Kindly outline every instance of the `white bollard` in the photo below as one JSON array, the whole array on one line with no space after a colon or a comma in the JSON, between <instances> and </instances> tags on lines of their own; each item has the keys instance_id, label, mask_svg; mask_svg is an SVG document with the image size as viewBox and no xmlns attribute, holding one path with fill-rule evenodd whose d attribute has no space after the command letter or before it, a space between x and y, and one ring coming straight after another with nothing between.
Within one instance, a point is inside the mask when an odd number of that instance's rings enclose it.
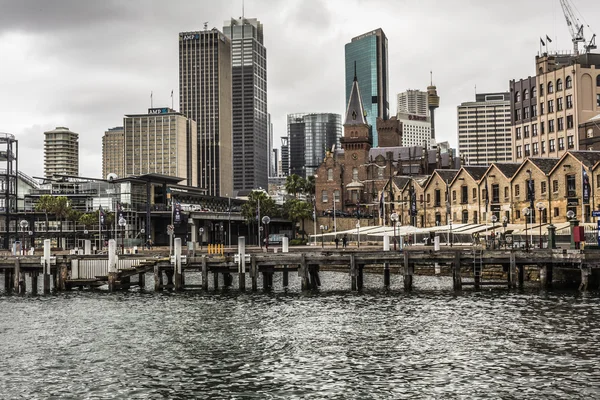
<instances>
[{"instance_id":1,"label":"white bollard","mask_svg":"<svg viewBox=\"0 0 600 400\"><path fill-rule=\"evenodd\" d=\"M238 238L238 253L239 257L238 272L241 273L245 273L245 236L244 238L243 236Z\"/></svg>"},{"instance_id":2,"label":"white bollard","mask_svg":"<svg viewBox=\"0 0 600 400\"><path fill-rule=\"evenodd\" d=\"M439 251L440 249L440 238L439 236L435 236L434 239L434 251Z\"/></svg>"},{"instance_id":3,"label":"white bollard","mask_svg":"<svg viewBox=\"0 0 600 400\"><path fill-rule=\"evenodd\" d=\"M383 250L385 251L389 251L390 249L390 239L389 235L385 234L383 238Z\"/></svg>"},{"instance_id":4,"label":"white bollard","mask_svg":"<svg viewBox=\"0 0 600 400\"><path fill-rule=\"evenodd\" d=\"M175 238L174 241L174 245L175 265L176 270L180 275L182 271L181 255L182 253L181 242L181 238Z\"/></svg>"},{"instance_id":5,"label":"white bollard","mask_svg":"<svg viewBox=\"0 0 600 400\"><path fill-rule=\"evenodd\" d=\"M116 251L117 247L115 239L110 239L108 242L108 272L111 273L116 273L117 271L117 262Z\"/></svg>"},{"instance_id":6,"label":"white bollard","mask_svg":"<svg viewBox=\"0 0 600 400\"><path fill-rule=\"evenodd\" d=\"M45 239L44 242L44 251L43 255L45 263L44 264L44 274L50 275L51 272L50 269L51 246L51 242L50 239Z\"/></svg>"},{"instance_id":7,"label":"white bollard","mask_svg":"<svg viewBox=\"0 0 600 400\"><path fill-rule=\"evenodd\" d=\"M289 252L289 238L285 236L283 237L282 238L282 252L285 253Z\"/></svg>"},{"instance_id":8,"label":"white bollard","mask_svg":"<svg viewBox=\"0 0 600 400\"><path fill-rule=\"evenodd\" d=\"M404 246L404 240L402 236L400 236L399 239L399 250L402 250Z\"/></svg>"},{"instance_id":9,"label":"white bollard","mask_svg":"<svg viewBox=\"0 0 600 400\"><path fill-rule=\"evenodd\" d=\"M91 240L85 240L84 245L84 253L85 255L89 255L92 254L91 249Z\"/></svg>"}]
</instances>

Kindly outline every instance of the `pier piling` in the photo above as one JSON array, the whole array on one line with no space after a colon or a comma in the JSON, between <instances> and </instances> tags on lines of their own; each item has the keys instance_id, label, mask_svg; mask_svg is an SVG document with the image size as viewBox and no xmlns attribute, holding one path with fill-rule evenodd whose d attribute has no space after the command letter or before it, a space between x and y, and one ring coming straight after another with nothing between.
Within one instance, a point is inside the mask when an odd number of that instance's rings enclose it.
<instances>
[{"instance_id":1,"label":"pier piling","mask_svg":"<svg viewBox=\"0 0 600 400\"><path fill-rule=\"evenodd\" d=\"M461 253L458 251L456 251L454 257L454 261L452 266L453 280L453 284L454 290L462 290L461 264L460 257Z\"/></svg>"},{"instance_id":2,"label":"pier piling","mask_svg":"<svg viewBox=\"0 0 600 400\"><path fill-rule=\"evenodd\" d=\"M31 275L31 291L32 295L37 295L38 291L38 272L32 272Z\"/></svg>"},{"instance_id":3,"label":"pier piling","mask_svg":"<svg viewBox=\"0 0 600 400\"><path fill-rule=\"evenodd\" d=\"M251 256L251 264L250 269L252 290L253 292L257 291L258 287L257 278L258 280L258 274L256 260L254 253Z\"/></svg>"},{"instance_id":4,"label":"pier piling","mask_svg":"<svg viewBox=\"0 0 600 400\"><path fill-rule=\"evenodd\" d=\"M238 247L239 263L238 268L239 288L241 291L245 291L246 284L245 273L246 268L245 261L245 237L238 237Z\"/></svg>"},{"instance_id":5,"label":"pier piling","mask_svg":"<svg viewBox=\"0 0 600 400\"><path fill-rule=\"evenodd\" d=\"M408 252L404 252L403 256L404 258L403 272L404 282L404 287L405 291L411 291L412 289L414 270L414 264L410 264L409 256Z\"/></svg>"},{"instance_id":6,"label":"pier piling","mask_svg":"<svg viewBox=\"0 0 600 400\"><path fill-rule=\"evenodd\" d=\"M50 239L44 239L44 259L43 282L43 295L50 294L50 284L51 262L50 252L51 250L51 243Z\"/></svg>"},{"instance_id":7,"label":"pier piling","mask_svg":"<svg viewBox=\"0 0 600 400\"><path fill-rule=\"evenodd\" d=\"M21 288L20 273L20 260L18 257L15 259L14 266L14 272L13 283L15 292L20 293L21 293L20 288Z\"/></svg>"},{"instance_id":8,"label":"pier piling","mask_svg":"<svg viewBox=\"0 0 600 400\"><path fill-rule=\"evenodd\" d=\"M385 262L384 265L384 286L385 288L389 288L390 284L390 264L389 262Z\"/></svg>"},{"instance_id":9,"label":"pier piling","mask_svg":"<svg viewBox=\"0 0 600 400\"><path fill-rule=\"evenodd\" d=\"M174 238L174 278L175 276L174 287L175 291L179 291L183 290L182 273L183 275L182 268L182 260L181 256L182 252L181 238Z\"/></svg>"},{"instance_id":10,"label":"pier piling","mask_svg":"<svg viewBox=\"0 0 600 400\"><path fill-rule=\"evenodd\" d=\"M205 255L204 254L201 258L202 270L202 289L206 291L208 290L208 270L207 259Z\"/></svg>"},{"instance_id":11,"label":"pier piling","mask_svg":"<svg viewBox=\"0 0 600 400\"><path fill-rule=\"evenodd\" d=\"M351 285L351 289L352 291L356 291L358 286L357 285L357 276L358 276L356 263L355 256L354 254L351 254L350 259L350 269Z\"/></svg>"}]
</instances>

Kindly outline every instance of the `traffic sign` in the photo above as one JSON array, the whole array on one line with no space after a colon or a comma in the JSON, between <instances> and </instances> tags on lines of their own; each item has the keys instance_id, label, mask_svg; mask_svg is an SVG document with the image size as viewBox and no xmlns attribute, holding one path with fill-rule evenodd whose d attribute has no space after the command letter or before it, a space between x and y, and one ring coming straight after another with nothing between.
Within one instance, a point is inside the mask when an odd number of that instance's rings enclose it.
<instances>
[{"instance_id":1,"label":"traffic sign","mask_svg":"<svg viewBox=\"0 0 600 400\"><path fill-rule=\"evenodd\" d=\"M592 212L592 217L600 217L600 210L595 210L593 211Z\"/></svg>"}]
</instances>

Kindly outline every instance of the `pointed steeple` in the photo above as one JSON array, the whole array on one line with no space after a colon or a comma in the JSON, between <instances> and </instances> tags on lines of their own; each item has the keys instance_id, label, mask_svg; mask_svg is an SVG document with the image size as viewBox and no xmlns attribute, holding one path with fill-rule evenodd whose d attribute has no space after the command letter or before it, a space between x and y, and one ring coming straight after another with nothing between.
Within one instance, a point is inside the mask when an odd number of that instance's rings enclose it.
<instances>
[{"instance_id":1,"label":"pointed steeple","mask_svg":"<svg viewBox=\"0 0 600 400\"><path fill-rule=\"evenodd\" d=\"M366 115L362 102L359 89L358 82L356 74L356 62L355 65L355 72L354 79L349 99L344 125L368 125L365 117Z\"/></svg>"}]
</instances>

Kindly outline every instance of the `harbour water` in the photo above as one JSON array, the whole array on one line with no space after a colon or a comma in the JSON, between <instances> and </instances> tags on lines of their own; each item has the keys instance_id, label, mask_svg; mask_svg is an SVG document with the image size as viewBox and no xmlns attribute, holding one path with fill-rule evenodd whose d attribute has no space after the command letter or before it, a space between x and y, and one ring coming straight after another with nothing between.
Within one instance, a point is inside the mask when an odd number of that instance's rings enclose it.
<instances>
[{"instance_id":1,"label":"harbour water","mask_svg":"<svg viewBox=\"0 0 600 400\"><path fill-rule=\"evenodd\" d=\"M230 290L178 293L130 292L116 293L75 291L48 296L23 296L0 294L0 399L122 398L127 399L425 399L478 398L502 399L598 398L600 391L600 292L587 293L542 291L534 285L518 292L499 288L454 293L450 277L415 277L413 293L402 290L402 277L393 276L390 290L381 289L383 276L366 274L364 292L352 293L347 273L322 272L322 290L309 293L300 292L298 278L290 276L290 290L282 291L279 275L275 277L275 290L271 293Z\"/></svg>"}]
</instances>

